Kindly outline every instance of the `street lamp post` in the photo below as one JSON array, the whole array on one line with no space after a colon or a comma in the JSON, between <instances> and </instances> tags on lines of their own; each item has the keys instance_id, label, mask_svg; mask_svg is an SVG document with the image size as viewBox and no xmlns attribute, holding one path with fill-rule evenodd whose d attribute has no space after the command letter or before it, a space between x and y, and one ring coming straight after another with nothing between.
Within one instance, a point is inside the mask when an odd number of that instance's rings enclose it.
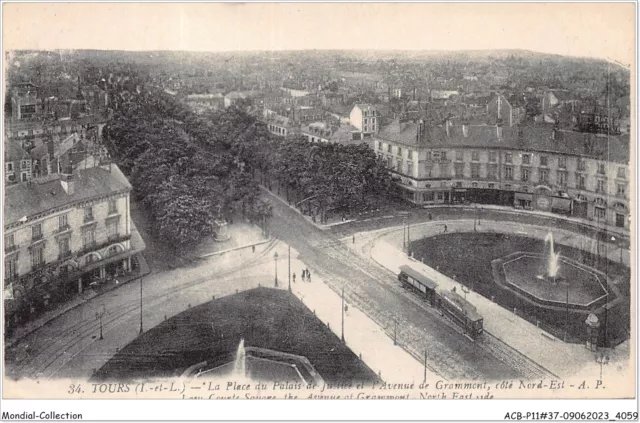
<instances>
[{"instance_id":1,"label":"street lamp post","mask_svg":"<svg viewBox=\"0 0 640 423\"><path fill-rule=\"evenodd\" d=\"M106 312L106 308L104 304L103 303L101 310L98 312L96 312L96 319L100 320L99 321L100 334L99 335L99 340L103 340L103 330L102 319L104 315Z\"/></svg>"},{"instance_id":2,"label":"street lamp post","mask_svg":"<svg viewBox=\"0 0 640 423\"><path fill-rule=\"evenodd\" d=\"M407 220L407 255L410 256L411 256L410 247L410 222L411 221Z\"/></svg>"},{"instance_id":3,"label":"street lamp post","mask_svg":"<svg viewBox=\"0 0 640 423\"><path fill-rule=\"evenodd\" d=\"M140 329L139 333L143 335L143 283L143 279L144 278L140 277Z\"/></svg>"},{"instance_id":4,"label":"street lamp post","mask_svg":"<svg viewBox=\"0 0 640 423\"><path fill-rule=\"evenodd\" d=\"M407 251L406 250L406 219L407 218L403 219L403 250Z\"/></svg>"},{"instance_id":5,"label":"street lamp post","mask_svg":"<svg viewBox=\"0 0 640 423\"><path fill-rule=\"evenodd\" d=\"M476 224L477 222L477 204L475 204L474 207L474 232L478 231L477 230Z\"/></svg>"},{"instance_id":6,"label":"street lamp post","mask_svg":"<svg viewBox=\"0 0 640 423\"><path fill-rule=\"evenodd\" d=\"M602 381L603 364L604 365L608 365L610 360L609 356L608 355L604 355L604 353L599 354L601 355L596 356L596 361L600 366L600 376L599 380Z\"/></svg>"},{"instance_id":7,"label":"street lamp post","mask_svg":"<svg viewBox=\"0 0 640 423\"><path fill-rule=\"evenodd\" d=\"M277 251L276 253L275 251L273 258L274 256L275 270L275 286L277 289L278 285L277 266L278 255Z\"/></svg>"}]
</instances>

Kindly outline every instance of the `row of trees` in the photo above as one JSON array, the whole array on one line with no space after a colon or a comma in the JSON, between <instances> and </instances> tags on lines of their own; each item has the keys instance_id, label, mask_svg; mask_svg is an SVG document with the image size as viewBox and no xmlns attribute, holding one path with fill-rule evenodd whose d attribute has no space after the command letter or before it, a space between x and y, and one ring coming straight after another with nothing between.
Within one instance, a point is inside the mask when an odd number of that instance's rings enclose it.
<instances>
[{"instance_id":1,"label":"row of trees","mask_svg":"<svg viewBox=\"0 0 640 423\"><path fill-rule=\"evenodd\" d=\"M393 183L390 172L367 144L352 145L328 144L313 144L303 139L275 140L265 135L263 125L257 123L251 136L245 137L234 146L235 153L253 175L260 177L263 184L271 188L272 182L276 181L279 193L290 203L325 222L330 212L347 213L354 210L363 210L373 202L390 195L397 195L397 186Z\"/></svg>"},{"instance_id":2,"label":"row of trees","mask_svg":"<svg viewBox=\"0 0 640 423\"><path fill-rule=\"evenodd\" d=\"M231 219L235 212L241 212L254 222L263 224L271 215L271 206L260 198L260 192L257 182L237 166L231 155L225 152L224 144L234 136L231 130L225 133L229 123L235 119L234 110L215 121L209 121L195 117L178 103L158 92L152 93L147 92L132 96L129 102L118 109L105 130L112 152L119 160L124 171L130 176L136 198L149 210L157 233L173 245L182 248L195 244L201 239L214 233L216 219L223 217Z\"/></svg>"}]
</instances>

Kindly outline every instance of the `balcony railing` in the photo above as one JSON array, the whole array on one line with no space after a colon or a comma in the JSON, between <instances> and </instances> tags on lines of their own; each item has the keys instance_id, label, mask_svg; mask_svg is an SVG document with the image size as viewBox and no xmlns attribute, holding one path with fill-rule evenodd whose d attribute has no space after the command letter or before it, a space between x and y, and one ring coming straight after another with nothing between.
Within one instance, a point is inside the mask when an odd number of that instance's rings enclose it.
<instances>
[{"instance_id":1,"label":"balcony railing","mask_svg":"<svg viewBox=\"0 0 640 423\"><path fill-rule=\"evenodd\" d=\"M5 245L5 253L10 253L15 251L18 250L19 247L15 244L11 245Z\"/></svg>"},{"instance_id":2,"label":"balcony railing","mask_svg":"<svg viewBox=\"0 0 640 423\"><path fill-rule=\"evenodd\" d=\"M35 242L39 241L43 239L43 234L41 233L35 233L37 234L32 234L32 242Z\"/></svg>"},{"instance_id":3,"label":"balcony railing","mask_svg":"<svg viewBox=\"0 0 640 423\"><path fill-rule=\"evenodd\" d=\"M68 251L60 252L58 256L58 260L64 260L72 256L72 254L70 250Z\"/></svg>"},{"instance_id":4,"label":"balcony railing","mask_svg":"<svg viewBox=\"0 0 640 423\"><path fill-rule=\"evenodd\" d=\"M85 215L83 220L85 224L86 223L89 223L95 221L94 216L92 215Z\"/></svg>"}]
</instances>

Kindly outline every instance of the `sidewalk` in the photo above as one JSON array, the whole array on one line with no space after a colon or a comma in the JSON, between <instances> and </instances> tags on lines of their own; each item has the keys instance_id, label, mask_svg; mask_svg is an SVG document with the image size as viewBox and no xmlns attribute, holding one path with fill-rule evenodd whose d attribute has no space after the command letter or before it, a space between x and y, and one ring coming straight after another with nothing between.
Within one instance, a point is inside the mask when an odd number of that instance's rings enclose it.
<instances>
[{"instance_id":1,"label":"sidewalk","mask_svg":"<svg viewBox=\"0 0 640 423\"><path fill-rule=\"evenodd\" d=\"M597 375L600 370L594 359L594 353L589 351L582 345L564 343L491 301L475 292L469 292L466 299L475 306L484 318L485 329L493 335L547 369L563 378L571 378L580 375ZM460 289L460 284L426 265L408 257L402 251L402 235L400 231L402 227L392 230L381 232L379 236L373 238L367 234L359 234L366 244L372 244L370 252L371 258L392 272L398 273L400 265L408 265L423 273L437 282L440 287L449 290L455 287ZM412 226L412 234L417 238L440 233L443 221ZM618 368L627 368L629 356L624 357L622 353L628 346L616 347L616 354L607 370L618 375ZM509 233L513 232L512 224L505 222L483 222L483 232L490 226L492 231ZM465 221L446 221L450 231L472 230L473 222ZM528 235L541 237L549 229L541 228L539 234L532 231ZM368 247L361 242L352 246L362 251Z\"/></svg>"},{"instance_id":2,"label":"sidewalk","mask_svg":"<svg viewBox=\"0 0 640 423\"><path fill-rule=\"evenodd\" d=\"M494 205L478 204L477 209L478 211L487 210L520 215L531 215L553 219L561 220L571 222L575 224L586 226L596 230L602 230L606 229L607 232L618 235L622 237L629 238L630 234L627 229L609 226L599 226L592 220L585 219L567 216L536 210L516 209L512 207ZM458 208L471 211L476 210L475 204L470 204L468 205L427 205L422 207L423 209L454 208Z\"/></svg>"},{"instance_id":3,"label":"sidewalk","mask_svg":"<svg viewBox=\"0 0 640 423\"><path fill-rule=\"evenodd\" d=\"M345 344L357 355L376 373L386 382L407 383L412 381L418 384L423 382L425 373L424 364L416 359L399 345L394 345L393 340L386 331L368 317L349 300L350 292L345 290L345 302L348 306L348 310L344 316L344 328ZM342 301L341 294L337 293L329 287L314 269L310 269L312 276L312 282L303 282L299 277L300 273L299 269L308 267L297 258L298 252L292 249L291 270L298 275L295 283L291 283L292 291L319 319L327 324L332 332L340 339L342 332ZM287 251L287 245L279 242L276 249L281 256L286 257ZM288 276L286 272L282 275L279 289L288 289ZM428 362L427 380L444 379L429 368Z\"/></svg>"},{"instance_id":4,"label":"sidewalk","mask_svg":"<svg viewBox=\"0 0 640 423\"><path fill-rule=\"evenodd\" d=\"M261 244L270 241L262 234L262 229L255 225L245 222L238 222L227 225L227 232L231 237L225 241L215 241L213 237L209 237L202 241L195 249L193 254L199 258L204 258L216 255L224 254L224 253Z\"/></svg>"},{"instance_id":5,"label":"sidewalk","mask_svg":"<svg viewBox=\"0 0 640 423\"><path fill-rule=\"evenodd\" d=\"M53 320L80 306L93 298L111 291L130 282L152 273L142 253L137 254L140 268L138 270L117 278L118 283L107 283L95 286L87 289L77 296L53 309L47 311L37 318L28 322L21 326L15 329L10 337L5 337L5 348L10 348L22 339L44 326Z\"/></svg>"}]
</instances>

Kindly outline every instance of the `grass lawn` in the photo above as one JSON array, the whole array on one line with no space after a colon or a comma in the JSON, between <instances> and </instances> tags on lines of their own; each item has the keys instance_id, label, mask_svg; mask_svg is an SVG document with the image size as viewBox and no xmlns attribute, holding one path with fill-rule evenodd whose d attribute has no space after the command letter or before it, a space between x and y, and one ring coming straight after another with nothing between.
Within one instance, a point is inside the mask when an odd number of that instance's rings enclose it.
<instances>
[{"instance_id":1,"label":"grass lawn","mask_svg":"<svg viewBox=\"0 0 640 423\"><path fill-rule=\"evenodd\" d=\"M179 314L148 331L121 350L98 371L93 380L125 380L179 376L188 366L219 357L233 359L241 338L245 338L245 346L264 348L307 357L326 382L331 383L377 380L377 375L356 356L311 312L296 298L284 291L265 288L259 288L215 300Z\"/></svg>"},{"instance_id":2,"label":"grass lawn","mask_svg":"<svg viewBox=\"0 0 640 423\"><path fill-rule=\"evenodd\" d=\"M546 309L536 307L518 297L510 291L499 286L493 279L491 261L517 251L544 252L544 241L512 234L468 233L451 233L414 241L411 248L417 260L424 259L425 263L444 274L469 287L489 299L493 297L497 303L510 310L517 309L519 315L533 322L540 319L541 327L560 338L564 336L566 321L566 312ZM608 311L607 333L612 343L618 343L625 339L630 326L629 307L630 272L628 268L613 262L594 264L594 257L577 249L556 245L556 251L560 251L561 255L589 265L609 275L610 279L618 281L617 285L622 296L626 297L622 304ZM584 322L586 315L569 311L569 339L578 342L586 338L586 326Z\"/></svg>"}]
</instances>

